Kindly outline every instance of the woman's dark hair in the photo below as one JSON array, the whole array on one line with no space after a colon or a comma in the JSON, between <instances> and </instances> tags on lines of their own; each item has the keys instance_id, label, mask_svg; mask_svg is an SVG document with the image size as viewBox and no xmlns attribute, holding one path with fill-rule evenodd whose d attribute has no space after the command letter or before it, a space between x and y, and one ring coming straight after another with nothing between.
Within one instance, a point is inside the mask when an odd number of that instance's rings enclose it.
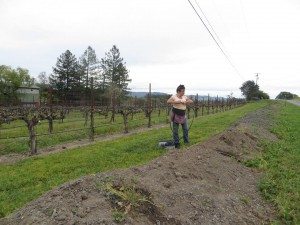
<instances>
[{"instance_id":1,"label":"woman's dark hair","mask_svg":"<svg viewBox=\"0 0 300 225\"><path fill-rule=\"evenodd\" d=\"M177 93L181 91L181 90L185 90L185 86L181 84L177 87L176 91Z\"/></svg>"}]
</instances>

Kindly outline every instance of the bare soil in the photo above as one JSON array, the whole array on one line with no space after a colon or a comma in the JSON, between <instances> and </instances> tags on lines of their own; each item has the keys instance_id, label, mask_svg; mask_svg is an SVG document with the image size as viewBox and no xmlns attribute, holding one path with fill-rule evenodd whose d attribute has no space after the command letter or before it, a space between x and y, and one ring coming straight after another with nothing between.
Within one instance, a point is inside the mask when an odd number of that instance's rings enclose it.
<instances>
[{"instance_id":1,"label":"bare soil","mask_svg":"<svg viewBox=\"0 0 300 225\"><path fill-rule=\"evenodd\" d=\"M261 139L276 140L276 138L269 130L275 106L270 106L249 114L226 131L201 144L194 145L184 150L173 150L145 165L123 170L119 170L87 176L65 184L45 194L38 199L29 203L24 207L6 218L0 220L0 224L117 224L130 224L135 225L146 224L168 224L172 225L181 224L269 224L275 217L275 209L263 200L257 187L257 182L262 174L257 170L245 167L241 162L250 158L262 150L259 143Z\"/></svg>"}]
</instances>

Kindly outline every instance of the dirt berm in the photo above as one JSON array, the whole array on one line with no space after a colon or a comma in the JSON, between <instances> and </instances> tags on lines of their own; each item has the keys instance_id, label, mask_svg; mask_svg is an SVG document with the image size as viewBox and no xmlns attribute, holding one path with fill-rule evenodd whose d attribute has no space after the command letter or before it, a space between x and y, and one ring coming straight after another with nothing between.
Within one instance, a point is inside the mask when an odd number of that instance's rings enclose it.
<instances>
[{"instance_id":1,"label":"dirt berm","mask_svg":"<svg viewBox=\"0 0 300 225\"><path fill-rule=\"evenodd\" d=\"M275 106L273 105L249 114L224 132L203 143L192 146L185 150L177 151L173 150L143 166L87 176L61 186L45 194L38 199L29 203L24 207L8 217L0 220L0 224L64 224L168 224L172 225L184 224L268 224L275 216L274 209L262 199L257 186L258 181L261 175L258 171L244 166L242 162L249 159L262 150L259 144L261 139L276 140L275 136L269 132L272 115Z\"/></svg>"}]
</instances>

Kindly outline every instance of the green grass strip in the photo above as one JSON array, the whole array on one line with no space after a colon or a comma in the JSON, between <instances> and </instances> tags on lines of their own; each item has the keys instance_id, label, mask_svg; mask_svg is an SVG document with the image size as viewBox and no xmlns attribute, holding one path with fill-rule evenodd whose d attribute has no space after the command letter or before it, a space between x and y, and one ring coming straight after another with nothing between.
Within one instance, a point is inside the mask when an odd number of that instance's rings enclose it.
<instances>
[{"instance_id":1,"label":"green grass strip","mask_svg":"<svg viewBox=\"0 0 300 225\"><path fill-rule=\"evenodd\" d=\"M265 177L260 181L259 187L265 197L276 205L279 211L280 219L274 223L277 224L300 224L300 107L289 103L287 104L281 102L281 107L279 113L275 117L276 123L272 129L272 132L276 134L280 139L274 143L263 143L265 151L262 155L253 160L253 166L261 168L265 171Z\"/></svg>"},{"instance_id":2,"label":"green grass strip","mask_svg":"<svg viewBox=\"0 0 300 225\"><path fill-rule=\"evenodd\" d=\"M5 216L17 209L21 207L26 203L37 198L47 191L66 182L80 177L84 175L111 170L118 168L125 168L146 163L159 156L165 154L165 150L161 149L157 147L158 141L172 138L170 128L165 128L158 130L154 130L139 134L123 137L115 140L96 143L91 145L46 156L37 156L17 163L13 165L0 165L0 215ZM251 103L229 111L196 118L190 131L191 144L199 143L218 133L223 131L237 120L250 112L269 104L268 100L259 102Z\"/></svg>"}]
</instances>

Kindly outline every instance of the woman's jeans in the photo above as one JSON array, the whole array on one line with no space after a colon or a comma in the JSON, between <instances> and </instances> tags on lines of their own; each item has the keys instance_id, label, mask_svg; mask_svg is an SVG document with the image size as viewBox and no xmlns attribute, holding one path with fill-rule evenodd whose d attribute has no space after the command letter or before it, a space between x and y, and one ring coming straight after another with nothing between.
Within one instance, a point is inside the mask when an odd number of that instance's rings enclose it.
<instances>
[{"instance_id":1,"label":"woman's jeans","mask_svg":"<svg viewBox=\"0 0 300 225\"><path fill-rule=\"evenodd\" d=\"M175 146L179 145L179 138L178 134L179 124L174 122L173 123L173 138ZM184 124L180 124L182 125L183 133L183 139L185 143L189 143L188 130L188 128L187 119L186 119Z\"/></svg>"}]
</instances>

